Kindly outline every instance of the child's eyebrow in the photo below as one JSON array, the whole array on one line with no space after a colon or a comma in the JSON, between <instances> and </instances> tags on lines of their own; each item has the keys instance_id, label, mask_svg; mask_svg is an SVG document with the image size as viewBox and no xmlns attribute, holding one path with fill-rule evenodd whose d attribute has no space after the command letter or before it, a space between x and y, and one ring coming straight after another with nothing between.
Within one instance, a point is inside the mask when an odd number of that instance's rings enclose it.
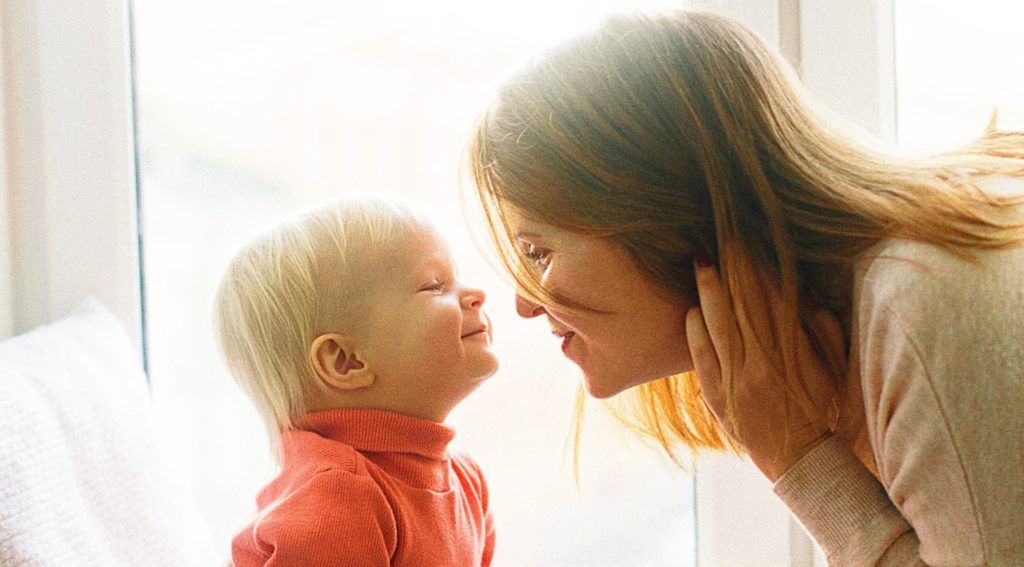
<instances>
[{"instance_id":1,"label":"child's eyebrow","mask_svg":"<svg viewBox=\"0 0 1024 567\"><path fill-rule=\"evenodd\" d=\"M436 257L430 257L417 264L414 273L420 273L435 270L450 273L448 272L455 273L455 269L450 262L444 259Z\"/></svg>"},{"instance_id":2,"label":"child's eyebrow","mask_svg":"<svg viewBox=\"0 0 1024 567\"><path fill-rule=\"evenodd\" d=\"M428 257L427 259L423 260L417 264L417 269L432 268L439 268L444 267L444 262L436 257Z\"/></svg>"}]
</instances>

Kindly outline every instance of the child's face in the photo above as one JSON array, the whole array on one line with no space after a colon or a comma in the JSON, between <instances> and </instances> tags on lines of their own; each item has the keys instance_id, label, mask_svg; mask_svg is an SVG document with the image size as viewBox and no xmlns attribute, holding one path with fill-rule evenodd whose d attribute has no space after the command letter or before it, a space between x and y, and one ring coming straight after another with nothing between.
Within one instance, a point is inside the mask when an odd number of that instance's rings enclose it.
<instances>
[{"instance_id":1,"label":"child's face","mask_svg":"<svg viewBox=\"0 0 1024 567\"><path fill-rule=\"evenodd\" d=\"M419 231L397 240L387 253L371 260L366 284L376 289L367 290L369 304L367 325L357 336L365 361L377 376L376 384L385 395L390 409L429 419L442 420L454 406L497 370L498 362L492 348L490 322L482 308L486 296L482 290L467 286L456 277L454 264L441 237L430 231Z\"/></svg>"}]
</instances>

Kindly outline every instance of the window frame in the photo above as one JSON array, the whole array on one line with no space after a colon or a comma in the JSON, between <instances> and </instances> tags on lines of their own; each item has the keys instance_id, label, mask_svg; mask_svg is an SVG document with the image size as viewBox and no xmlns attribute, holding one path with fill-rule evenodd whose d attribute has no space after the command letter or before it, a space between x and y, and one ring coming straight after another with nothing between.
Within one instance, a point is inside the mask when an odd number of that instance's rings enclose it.
<instances>
[{"instance_id":1,"label":"window frame","mask_svg":"<svg viewBox=\"0 0 1024 567\"><path fill-rule=\"evenodd\" d=\"M128 3L124 1L89 2L82 0L61 3L5 2L0 9L0 50L3 56L2 117L0 135L3 142L1 195L6 206L1 221L0 275L5 280L0 332L16 335L70 313L89 295L102 301L125 323L138 348L142 348L142 313L140 283Z\"/></svg>"}]
</instances>

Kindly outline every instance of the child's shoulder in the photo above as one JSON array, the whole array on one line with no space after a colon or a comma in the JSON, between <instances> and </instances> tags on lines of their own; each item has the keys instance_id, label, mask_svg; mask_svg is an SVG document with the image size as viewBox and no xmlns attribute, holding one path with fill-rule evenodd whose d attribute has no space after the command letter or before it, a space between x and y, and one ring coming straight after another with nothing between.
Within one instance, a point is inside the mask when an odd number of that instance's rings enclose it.
<instances>
[{"instance_id":1,"label":"child's shoulder","mask_svg":"<svg viewBox=\"0 0 1024 567\"><path fill-rule=\"evenodd\" d=\"M245 547L257 542L256 546L262 550L271 549L283 557L293 558L289 564L323 564L312 559L294 560L311 550L321 553L326 550L324 542L345 540L346 545L371 544L380 540L392 553L395 546L394 536L397 532L397 518L388 495L381 485L369 474L360 472L359 467L340 466L335 462L312 458L286 469L257 496L260 513L252 525L235 538L236 545ZM346 530L353 534L380 533L383 538L375 538L370 542L338 536ZM358 553L346 548L338 548L338 554ZM342 564L331 560L330 564Z\"/></svg>"},{"instance_id":2,"label":"child's shoulder","mask_svg":"<svg viewBox=\"0 0 1024 567\"><path fill-rule=\"evenodd\" d=\"M368 469L367 459L350 445L328 440L310 431L294 430L282 434L283 458L280 471L276 478L265 487L257 498L258 502L269 503L302 491L322 492L321 487L333 487L328 491L334 491L339 484L360 485L375 484L373 476Z\"/></svg>"},{"instance_id":3,"label":"child's shoulder","mask_svg":"<svg viewBox=\"0 0 1024 567\"><path fill-rule=\"evenodd\" d=\"M282 438L282 446L284 453L283 468L301 469L308 475L330 471L361 475L367 474L367 458L350 445L325 438L315 432L300 430L288 431Z\"/></svg>"}]
</instances>

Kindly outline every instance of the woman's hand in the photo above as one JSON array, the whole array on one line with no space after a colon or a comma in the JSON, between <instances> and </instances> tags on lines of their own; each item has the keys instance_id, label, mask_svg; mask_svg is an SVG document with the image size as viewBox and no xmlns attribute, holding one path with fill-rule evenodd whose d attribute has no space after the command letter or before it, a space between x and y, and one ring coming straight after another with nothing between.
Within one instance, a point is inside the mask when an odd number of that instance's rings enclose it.
<instances>
[{"instance_id":1,"label":"woman's hand","mask_svg":"<svg viewBox=\"0 0 1024 567\"><path fill-rule=\"evenodd\" d=\"M780 374L783 367L781 348L773 336L771 322L782 313L781 293L777 286L769 282L755 289L743 289L750 312L746 323L740 321L723 289L717 270L707 262L698 262L695 268L700 305L688 311L686 322L688 343L704 399L726 432L744 448L757 467L773 482L815 446L830 435L828 416L836 391L830 367L816 352L802 326L797 337L797 376L811 402L812 412L805 411L788 392L786 377ZM809 325L819 344L830 356L842 361L843 337L838 320L826 310L814 308L809 318ZM726 404L727 386L734 383L734 421L727 416Z\"/></svg>"}]
</instances>

